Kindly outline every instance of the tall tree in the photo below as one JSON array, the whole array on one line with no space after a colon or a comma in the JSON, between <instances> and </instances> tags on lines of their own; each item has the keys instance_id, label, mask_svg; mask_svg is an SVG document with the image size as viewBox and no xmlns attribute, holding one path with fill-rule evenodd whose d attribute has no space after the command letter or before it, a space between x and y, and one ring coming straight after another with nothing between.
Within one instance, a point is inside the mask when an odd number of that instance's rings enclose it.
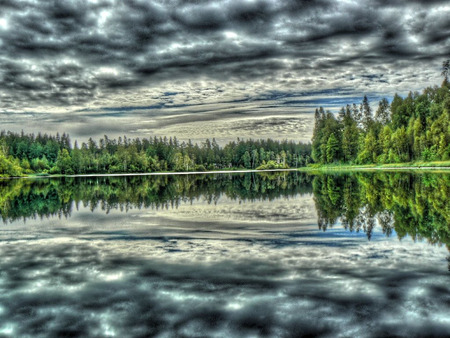
<instances>
[{"instance_id":1,"label":"tall tree","mask_svg":"<svg viewBox=\"0 0 450 338\"><path fill-rule=\"evenodd\" d=\"M384 125L388 123L390 120L390 106L388 100L384 97L379 103L379 105L375 115L376 121L379 122Z\"/></svg>"},{"instance_id":2,"label":"tall tree","mask_svg":"<svg viewBox=\"0 0 450 338\"><path fill-rule=\"evenodd\" d=\"M355 121L349 113L345 115L343 123L342 144L343 158L345 162L353 162L357 156L358 148L359 130Z\"/></svg>"},{"instance_id":3,"label":"tall tree","mask_svg":"<svg viewBox=\"0 0 450 338\"><path fill-rule=\"evenodd\" d=\"M441 73L444 78L444 80L442 86L447 86L449 82L448 81L448 77L450 70L450 59L443 61L442 68L442 73Z\"/></svg>"},{"instance_id":4,"label":"tall tree","mask_svg":"<svg viewBox=\"0 0 450 338\"><path fill-rule=\"evenodd\" d=\"M326 146L326 161L327 163L331 163L337 160L339 151L339 142L334 133L331 133L331 134L328 139Z\"/></svg>"},{"instance_id":5,"label":"tall tree","mask_svg":"<svg viewBox=\"0 0 450 338\"><path fill-rule=\"evenodd\" d=\"M372 125L373 124L372 109L371 109L369 101L366 95L365 95L362 102L360 106L360 109L362 117L362 124L365 130L368 131Z\"/></svg>"}]
</instances>

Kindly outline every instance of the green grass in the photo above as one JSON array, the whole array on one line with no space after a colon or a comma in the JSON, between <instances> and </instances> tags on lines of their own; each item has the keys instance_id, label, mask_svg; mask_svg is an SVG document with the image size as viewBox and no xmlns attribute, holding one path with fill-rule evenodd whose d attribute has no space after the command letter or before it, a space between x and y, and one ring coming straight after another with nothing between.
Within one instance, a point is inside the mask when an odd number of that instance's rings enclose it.
<instances>
[{"instance_id":1,"label":"green grass","mask_svg":"<svg viewBox=\"0 0 450 338\"><path fill-rule=\"evenodd\" d=\"M370 170L434 170L434 171L438 170L447 172L450 171L450 161L434 161L430 162L416 161L418 162L403 163L381 164L356 165L335 163L333 164L310 164L306 167L295 168L291 168L291 170L297 170L303 172L326 172L347 171ZM31 174L22 175L22 177L60 177L67 176L62 174L52 175L46 173L35 173ZM234 168L224 168L219 170L232 172L238 170L247 171L252 171L255 169ZM206 170L202 173L207 173L212 170ZM169 170L165 173L171 173ZM104 174L108 173L101 173Z\"/></svg>"},{"instance_id":2,"label":"green grass","mask_svg":"<svg viewBox=\"0 0 450 338\"><path fill-rule=\"evenodd\" d=\"M429 170L432 168L439 168L442 170L450 170L450 161L434 161L428 162L418 161L416 162L401 163L379 164L356 165L346 164L340 164L336 163L323 165L324 164L312 164L305 168L301 168L298 170L305 171L334 171L357 170L363 170L396 169L400 169L407 170L412 169Z\"/></svg>"}]
</instances>

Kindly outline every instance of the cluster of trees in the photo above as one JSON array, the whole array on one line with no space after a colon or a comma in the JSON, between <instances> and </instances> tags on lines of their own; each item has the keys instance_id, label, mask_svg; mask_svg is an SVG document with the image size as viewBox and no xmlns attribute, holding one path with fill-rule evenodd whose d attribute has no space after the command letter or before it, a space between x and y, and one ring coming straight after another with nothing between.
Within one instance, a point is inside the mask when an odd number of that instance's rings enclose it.
<instances>
[{"instance_id":1,"label":"cluster of trees","mask_svg":"<svg viewBox=\"0 0 450 338\"><path fill-rule=\"evenodd\" d=\"M340 110L338 117L322 108L317 109L315 113L315 123L312 141L312 157L315 162L323 164L334 163L368 164L375 163L395 163L417 161L437 161L450 159L450 84L445 80L441 87L426 88L422 93L410 93L405 99L396 94L390 104L386 98L381 100L374 115L366 95L360 105L348 105Z\"/></svg>"},{"instance_id":2,"label":"cluster of trees","mask_svg":"<svg viewBox=\"0 0 450 338\"><path fill-rule=\"evenodd\" d=\"M54 166L63 149L70 151L70 137L64 133L61 137L58 132L55 136L39 133L36 137L34 134L16 133L1 131L0 134L0 176L19 176L24 173L41 172L47 171Z\"/></svg>"},{"instance_id":3,"label":"cluster of trees","mask_svg":"<svg viewBox=\"0 0 450 338\"><path fill-rule=\"evenodd\" d=\"M376 224L381 226L383 233L388 236L395 232L400 239L408 235L414 239L425 239L434 244L444 244L450 249L450 206L448 198L450 194L450 175L442 174L419 174L379 172L373 173L363 173L359 172L351 175L319 175L315 176L312 183L318 216L319 229L325 230L340 221L347 230L356 232L364 231L370 240Z\"/></svg>"},{"instance_id":4,"label":"cluster of trees","mask_svg":"<svg viewBox=\"0 0 450 338\"><path fill-rule=\"evenodd\" d=\"M19 176L24 173L77 174L100 173L129 173L171 171L199 171L229 168L262 169L285 168L303 166L310 162L311 145L289 141L261 140L239 140L229 143L223 147L219 146L215 140L207 140L200 145L189 142L180 142L175 138L141 138L130 139L125 136L117 139L110 139L106 135L97 142L91 138L79 146L76 141L72 149L69 136L65 134L53 136L46 135L21 134L2 131L0 135L0 176Z\"/></svg>"}]
</instances>

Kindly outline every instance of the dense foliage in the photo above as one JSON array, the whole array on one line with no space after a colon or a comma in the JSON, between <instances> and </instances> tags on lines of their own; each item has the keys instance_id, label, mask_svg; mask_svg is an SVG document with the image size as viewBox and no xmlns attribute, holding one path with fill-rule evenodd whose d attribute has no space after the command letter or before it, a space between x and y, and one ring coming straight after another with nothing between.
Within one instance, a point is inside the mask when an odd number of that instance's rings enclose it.
<instances>
[{"instance_id":1,"label":"dense foliage","mask_svg":"<svg viewBox=\"0 0 450 338\"><path fill-rule=\"evenodd\" d=\"M417 161L445 161L450 159L450 84L445 80L441 87L427 88L421 93L410 93L405 99L396 94L390 104L386 98L381 100L374 115L366 95L359 106L355 104L346 106L341 109L337 118L330 112L326 112L321 108L315 111L315 123L312 142L312 157L315 162L323 164L334 163L368 164L375 163L381 164Z\"/></svg>"},{"instance_id":2,"label":"dense foliage","mask_svg":"<svg viewBox=\"0 0 450 338\"><path fill-rule=\"evenodd\" d=\"M76 141L72 149L69 136L65 134L53 136L6 132L2 131L0 135L0 176L19 176L24 173L77 174L102 173L134 173L168 171L188 171L195 170L199 171L231 168L260 169L297 167L306 165L310 161L311 145L289 141L261 140L238 140L222 147L218 145L216 141L207 139L204 143L200 145L189 142L179 142L176 138L130 139L126 137L115 139L109 139L106 135L97 142L91 139L79 147Z\"/></svg>"}]
</instances>

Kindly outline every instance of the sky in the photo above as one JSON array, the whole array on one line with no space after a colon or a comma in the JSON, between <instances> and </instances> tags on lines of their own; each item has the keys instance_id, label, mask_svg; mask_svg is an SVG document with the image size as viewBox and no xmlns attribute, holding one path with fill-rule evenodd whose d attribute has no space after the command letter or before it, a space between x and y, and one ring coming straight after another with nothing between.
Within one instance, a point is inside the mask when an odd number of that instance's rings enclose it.
<instances>
[{"instance_id":1,"label":"sky","mask_svg":"<svg viewBox=\"0 0 450 338\"><path fill-rule=\"evenodd\" d=\"M0 0L0 130L57 133L68 132L72 140L125 135L132 137L175 136L179 139L200 142L213 137L222 144L237 138L273 138L307 142L311 139L314 108L321 106L334 111L347 103L360 102L366 94L375 107L380 98L422 89L442 82L441 63L450 57L450 5L448 1L350 0L335 1L327 0L294 1L256 0L189 1L171 0L150 1L128 0L54 1Z\"/></svg>"}]
</instances>

